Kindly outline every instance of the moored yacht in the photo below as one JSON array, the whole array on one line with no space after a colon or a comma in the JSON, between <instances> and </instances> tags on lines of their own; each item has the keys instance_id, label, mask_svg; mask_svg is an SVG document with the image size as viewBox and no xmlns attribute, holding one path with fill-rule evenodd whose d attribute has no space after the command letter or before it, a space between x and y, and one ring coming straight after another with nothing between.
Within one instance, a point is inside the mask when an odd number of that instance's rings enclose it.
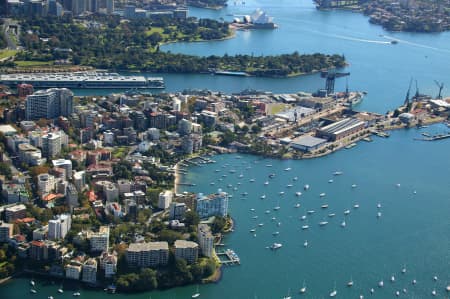
<instances>
[{"instance_id":1,"label":"moored yacht","mask_svg":"<svg viewBox=\"0 0 450 299\"><path fill-rule=\"evenodd\" d=\"M301 196L303 194L300 192L296 192L295 195L297 196Z\"/></svg>"},{"instance_id":2,"label":"moored yacht","mask_svg":"<svg viewBox=\"0 0 450 299\"><path fill-rule=\"evenodd\" d=\"M320 193L319 196L321 197L325 197L326 195L326 193Z\"/></svg>"},{"instance_id":3,"label":"moored yacht","mask_svg":"<svg viewBox=\"0 0 450 299\"><path fill-rule=\"evenodd\" d=\"M326 221L323 221L319 222L320 227L321 226L324 226L328 224L328 222Z\"/></svg>"},{"instance_id":4,"label":"moored yacht","mask_svg":"<svg viewBox=\"0 0 450 299\"><path fill-rule=\"evenodd\" d=\"M270 248L273 250L274 250L278 249L282 247L282 244L280 243L273 243Z\"/></svg>"},{"instance_id":5,"label":"moored yacht","mask_svg":"<svg viewBox=\"0 0 450 299\"><path fill-rule=\"evenodd\" d=\"M346 215L350 214L350 210L345 210L344 213L344 215Z\"/></svg>"},{"instance_id":6,"label":"moored yacht","mask_svg":"<svg viewBox=\"0 0 450 299\"><path fill-rule=\"evenodd\" d=\"M304 186L304 190L307 190L311 187L307 184L305 185Z\"/></svg>"}]
</instances>

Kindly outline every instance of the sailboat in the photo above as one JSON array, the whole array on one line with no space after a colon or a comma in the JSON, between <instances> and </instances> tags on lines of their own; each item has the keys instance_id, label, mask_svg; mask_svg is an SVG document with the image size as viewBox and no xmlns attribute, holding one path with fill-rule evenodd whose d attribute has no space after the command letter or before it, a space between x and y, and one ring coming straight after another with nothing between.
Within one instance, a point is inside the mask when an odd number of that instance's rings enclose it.
<instances>
[{"instance_id":1,"label":"sailboat","mask_svg":"<svg viewBox=\"0 0 450 299\"><path fill-rule=\"evenodd\" d=\"M352 279L352 276L350 280L347 284L348 287L352 287L354 283Z\"/></svg>"},{"instance_id":2,"label":"sailboat","mask_svg":"<svg viewBox=\"0 0 450 299\"><path fill-rule=\"evenodd\" d=\"M288 291L288 295L283 297L283 299L292 299L292 297L290 295L290 288Z\"/></svg>"},{"instance_id":3,"label":"sailboat","mask_svg":"<svg viewBox=\"0 0 450 299\"><path fill-rule=\"evenodd\" d=\"M345 227L346 225L345 216L344 219L341 224L341 227Z\"/></svg>"},{"instance_id":4,"label":"sailboat","mask_svg":"<svg viewBox=\"0 0 450 299\"><path fill-rule=\"evenodd\" d=\"M197 285L196 289L196 293L191 296L191 298L196 298L200 297L200 295L198 285Z\"/></svg>"},{"instance_id":5,"label":"sailboat","mask_svg":"<svg viewBox=\"0 0 450 299\"><path fill-rule=\"evenodd\" d=\"M279 210L280 208L279 203L279 199L277 202L277 206L276 206L272 209L276 210Z\"/></svg>"},{"instance_id":6,"label":"sailboat","mask_svg":"<svg viewBox=\"0 0 450 299\"><path fill-rule=\"evenodd\" d=\"M334 288L332 292L331 292L329 296L331 297L335 297L337 294L336 286L334 286Z\"/></svg>"},{"instance_id":7,"label":"sailboat","mask_svg":"<svg viewBox=\"0 0 450 299\"><path fill-rule=\"evenodd\" d=\"M302 294L306 293L306 289L307 291L306 287L305 282L304 280L303 283L302 288L298 291Z\"/></svg>"},{"instance_id":8,"label":"sailboat","mask_svg":"<svg viewBox=\"0 0 450 299\"><path fill-rule=\"evenodd\" d=\"M308 246L308 241L306 239L303 245L305 246L303 247L306 247Z\"/></svg>"}]
</instances>

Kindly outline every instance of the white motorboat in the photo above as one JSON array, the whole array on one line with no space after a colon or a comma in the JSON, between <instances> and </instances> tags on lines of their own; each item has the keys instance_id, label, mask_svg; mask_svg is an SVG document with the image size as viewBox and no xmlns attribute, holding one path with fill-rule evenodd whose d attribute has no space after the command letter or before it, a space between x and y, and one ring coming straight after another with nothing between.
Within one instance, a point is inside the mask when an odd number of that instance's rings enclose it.
<instances>
[{"instance_id":1,"label":"white motorboat","mask_svg":"<svg viewBox=\"0 0 450 299\"><path fill-rule=\"evenodd\" d=\"M305 185L304 186L304 190L307 190L311 187L307 184Z\"/></svg>"},{"instance_id":2,"label":"white motorboat","mask_svg":"<svg viewBox=\"0 0 450 299\"><path fill-rule=\"evenodd\" d=\"M257 219L259 217L256 215L251 218L253 219Z\"/></svg>"},{"instance_id":3,"label":"white motorboat","mask_svg":"<svg viewBox=\"0 0 450 299\"><path fill-rule=\"evenodd\" d=\"M377 213L377 218L380 218L382 215L382 213L380 212Z\"/></svg>"},{"instance_id":4,"label":"white motorboat","mask_svg":"<svg viewBox=\"0 0 450 299\"><path fill-rule=\"evenodd\" d=\"M345 227L346 226L346 222L344 219L341 224L341 227Z\"/></svg>"},{"instance_id":5,"label":"white motorboat","mask_svg":"<svg viewBox=\"0 0 450 299\"><path fill-rule=\"evenodd\" d=\"M350 214L350 210L345 210L344 213L344 215L346 215Z\"/></svg>"},{"instance_id":6,"label":"white motorboat","mask_svg":"<svg viewBox=\"0 0 450 299\"><path fill-rule=\"evenodd\" d=\"M401 271L402 274L405 274L407 270L406 271L406 266L404 266Z\"/></svg>"},{"instance_id":7,"label":"white motorboat","mask_svg":"<svg viewBox=\"0 0 450 299\"><path fill-rule=\"evenodd\" d=\"M301 205L298 203L293 206L296 208L300 208Z\"/></svg>"},{"instance_id":8,"label":"white motorboat","mask_svg":"<svg viewBox=\"0 0 450 299\"><path fill-rule=\"evenodd\" d=\"M266 210L265 213L268 214L270 213L270 210Z\"/></svg>"},{"instance_id":9,"label":"white motorboat","mask_svg":"<svg viewBox=\"0 0 450 299\"><path fill-rule=\"evenodd\" d=\"M244 192L240 195L245 196L249 195L248 194L248 192Z\"/></svg>"},{"instance_id":10,"label":"white motorboat","mask_svg":"<svg viewBox=\"0 0 450 299\"><path fill-rule=\"evenodd\" d=\"M378 209L382 207L381 203L378 203L377 206Z\"/></svg>"},{"instance_id":11,"label":"white motorboat","mask_svg":"<svg viewBox=\"0 0 450 299\"><path fill-rule=\"evenodd\" d=\"M210 185L215 185L215 182L210 182Z\"/></svg>"},{"instance_id":12,"label":"white motorboat","mask_svg":"<svg viewBox=\"0 0 450 299\"><path fill-rule=\"evenodd\" d=\"M282 244L280 243L273 243L270 248L273 250L274 250L278 249L282 247Z\"/></svg>"},{"instance_id":13,"label":"white motorboat","mask_svg":"<svg viewBox=\"0 0 450 299\"><path fill-rule=\"evenodd\" d=\"M272 217L271 220L274 221L277 219L274 217Z\"/></svg>"},{"instance_id":14,"label":"white motorboat","mask_svg":"<svg viewBox=\"0 0 450 299\"><path fill-rule=\"evenodd\" d=\"M298 179L298 177L294 177L293 180L293 181L297 181Z\"/></svg>"},{"instance_id":15,"label":"white motorboat","mask_svg":"<svg viewBox=\"0 0 450 299\"><path fill-rule=\"evenodd\" d=\"M259 223L258 226L261 227L265 224L262 223Z\"/></svg>"},{"instance_id":16,"label":"white motorboat","mask_svg":"<svg viewBox=\"0 0 450 299\"><path fill-rule=\"evenodd\" d=\"M48 299L54 299L54 297L52 296L48 296Z\"/></svg>"},{"instance_id":17,"label":"white motorboat","mask_svg":"<svg viewBox=\"0 0 450 299\"><path fill-rule=\"evenodd\" d=\"M407 292L408 291L404 288L403 290L402 288L402 292L406 294Z\"/></svg>"},{"instance_id":18,"label":"white motorboat","mask_svg":"<svg viewBox=\"0 0 450 299\"><path fill-rule=\"evenodd\" d=\"M332 218L333 217L337 214L333 213L330 213L329 215L328 213L328 217Z\"/></svg>"},{"instance_id":19,"label":"white motorboat","mask_svg":"<svg viewBox=\"0 0 450 299\"><path fill-rule=\"evenodd\" d=\"M328 208L328 204L325 204L320 207L323 209L327 209Z\"/></svg>"},{"instance_id":20,"label":"white motorboat","mask_svg":"<svg viewBox=\"0 0 450 299\"><path fill-rule=\"evenodd\" d=\"M372 287L370 290L371 295L372 294L374 293L374 289Z\"/></svg>"},{"instance_id":21,"label":"white motorboat","mask_svg":"<svg viewBox=\"0 0 450 299\"><path fill-rule=\"evenodd\" d=\"M254 233L256 230L257 229L250 229L250 233Z\"/></svg>"},{"instance_id":22,"label":"white motorboat","mask_svg":"<svg viewBox=\"0 0 450 299\"><path fill-rule=\"evenodd\" d=\"M344 173L341 171L337 171L333 173L333 175L338 176L338 175L342 175Z\"/></svg>"},{"instance_id":23,"label":"white motorboat","mask_svg":"<svg viewBox=\"0 0 450 299\"><path fill-rule=\"evenodd\" d=\"M309 227L309 225L303 225L302 228L304 230L308 229Z\"/></svg>"},{"instance_id":24,"label":"white motorboat","mask_svg":"<svg viewBox=\"0 0 450 299\"><path fill-rule=\"evenodd\" d=\"M434 281L437 281L438 279L437 275L436 277L435 275L433 278Z\"/></svg>"},{"instance_id":25,"label":"white motorboat","mask_svg":"<svg viewBox=\"0 0 450 299\"><path fill-rule=\"evenodd\" d=\"M395 277L393 274L390 279L391 282L395 282Z\"/></svg>"},{"instance_id":26,"label":"white motorboat","mask_svg":"<svg viewBox=\"0 0 450 299\"><path fill-rule=\"evenodd\" d=\"M303 245L305 247L309 246L308 245L308 241L306 239Z\"/></svg>"},{"instance_id":27,"label":"white motorboat","mask_svg":"<svg viewBox=\"0 0 450 299\"><path fill-rule=\"evenodd\" d=\"M352 184L351 186L352 188L356 188L358 186L356 184Z\"/></svg>"},{"instance_id":28,"label":"white motorboat","mask_svg":"<svg viewBox=\"0 0 450 299\"><path fill-rule=\"evenodd\" d=\"M253 208L251 208L250 211L254 212L256 210Z\"/></svg>"},{"instance_id":29,"label":"white motorboat","mask_svg":"<svg viewBox=\"0 0 450 299\"><path fill-rule=\"evenodd\" d=\"M412 281L413 286L414 285L418 282L414 279Z\"/></svg>"},{"instance_id":30,"label":"white motorboat","mask_svg":"<svg viewBox=\"0 0 450 299\"><path fill-rule=\"evenodd\" d=\"M245 175L241 174L240 173L239 178L241 178Z\"/></svg>"},{"instance_id":31,"label":"white motorboat","mask_svg":"<svg viewBox=\"0 0 450 299\"><path fill-rule=\"evenodd\" d=\"M400 293L399 291L396 291L395 294L397 297L401 294Z\"/></svg>"},{"instance_id":32,"label":"white motorboat","mask_svg":"<svg viewBox=\"0 0 450 299\"><path fill-rule=\"evenodd\" d=\"M280 208L280 206L276 206L272 209L277 210L281 209Z\"/></svg>"},{"instance_id":33,"label":"white motorboat","mask_svg":"<svg viewBox=\"0 0 450 299\"><path fill-rule=\"evenodd\" d=\"M35 281L33 280L31 280L30 283L31 286L35 286Z\"/></svg>"},{"instance_id":34,"label":"white motorboat","mask_svg":"<svg viewBox=\"0 0 450 299\"><path fill-rule=\"evenodd\" d=\"M273 232L272 235L275 236L279 235L279 232L277 231L275 232Z\"/></svg>"},{"instance_id":35,"label":"white motorboat","mask_svg":"<svg viewBox=\"0 0 450 299\"><path fill-rule=\"evenodd\" d=\"M259 198L264 199L266 198L266 195L264 194Z\"/></svg>"},{"instance_id":36,"label":"white motorboat","mask_svg":"<svg viewBox=\"0 0 450 299\"><path fill-rule=\"evenodd\" d=\"M61 287L57 290L59 294L60 292L61 294L65 292L63 291L62 287Z\"/></svg>"},{"instance_id":37,"label":"white motorboat","mask_svg":"<svg viewBox=\"0 0 450 299\"><path fill-rule=\"evenodd\" d=\"M397 183L396 186L398 188L402 185L399 183Z\"/></svg>"},{"instance_id":38,"label":"white motorboat","mask_svg":"<svg viewBox=\"0 0 450 299\"><path fill-rule=\"evenodd\" d=\"M301 220L305 220L307 217L308 216L304 215L300 217Z\"/></svg>"},{"instance_id":39,"label":"white motorboat","mask_svg":"<svg viewBox=\"0 0 450 299\"><path fill-rule=\"evenodd\" d=\"M292 169L289 167L284 169L286 171L290 171Z\"/></svg>"},{"instance_id":40,"label":"white motorboat","mask_svg":"<svg viewBox=\"0 0 450 299\"><path fill-rule=\"evenodd\" d=\"M326 193L320 193L319 196L321 197L325 197L326 195Z\"/></svg>"},{"instance_id":41,"label":"white motorboat","mask_svg":"<svg viewBox=\"0 0 450 299\"><path fill-rule=\"evenodd\" d=\"M320 227L321 226L324 226L328 224L328 222L326 221L323 221L319 222Z\"/></svg>"},{"instance_id":42,"label":"white motorboat","mask_svg":"<svg viewBox=\"0 0 450 299\"><path fill-rule=\"evenodd\" d=\"M81 295L81 293L79 292L75 292L74 291L73 296L77 297Z\"/></svg>"},{"instance_id":43,"label":"white motorboat","mask_svg":"<svg viewBox=\"0 0 450 299\"><path fill-rule=\"evenodd\" d=\"M270 164L266 164L266 167L272 167L272 165Z\"/></svg>"},{"instance_id":44,"label":"white motorboat","mask_svg":"<svg viewBox=\"0 0 450 299\"><path fill-rule=\"evenodd\" d=\"M314 210L310 210L306 212L308 213L306 214L312 214L316 212Z\"/></svg>"},{"instance_id":45,"label":"white motorboat","mask_svg":"<svg viewBox=\"0 0 450 299\"><path fill-rule=\"evenodd\" d=\"M281 191L280 190L279 195L284 195L285 192L283 191Z\"/></svg>"},{"instance_id":46,"label":"white motorboat","mask_svg":"<svg viewBox=\"0 0 450 299\"><path fill-rule=\"evenodd\" d=\"M336 297L337 293L336 289L335 291L334 289L330 294L329 296L332 297Z\"/></svg>"},{"instance_id":47,"label":"white motorboat","mask_svg":"<svg viewBox=\"0 0 450 299\"><path fill-rule=\"evenodd\" d=\"M264 185L268 185L270 183L267 181L265 181Z\"/></svg>"},{"instance_id":48,"label":"white motorboat","mask_svg":"<svg viewBox=\"0 0 450 299\"><path fill-rule=\"evenodd\" d=\"M379 280L378 287L380 287L380 288L384 286L384 283L382 279L380 282Z\"/></svg>"},{"instance_id":49,"label":"white motorboat","mask_svg":"<svg viewBox=\"0 0 450 299\"><path fill-rule=\"evenodd\" d=\"M353 208L354 206L354 209L358 209L360 207L359 204L354 204Z\"/></svg>"},{"instance_id":50,"label":"white motorboat","mask_svg":"<svg viewBox=\"0 0 450 299\"><path fill-rule=\"evenodd\" d=\"M253 178L248 181L250 182L255 182L255 178L254 180Z\"/></svg>"},{"instance_id":51,"label":"white motorboat","mask_svg":"<svg viewBox=\"0 0 450 299\"><path fill-rule=\"evenodd\" d=\"M290 188L294 185L291 184L286 185L287 188Z\"/></svg>"},{"instance_id":52,"label":"white motorboat","mask_svg":"<svg viewBox=\"0 0 450 299\"><path fill-rule=\"evenodd\" d=\"M30 291L32 294L36 294L38 292L34 289L30 289Z\"/></svg>"},{"instance_id":53,"label":"white motorboat","mask_svg":"<svg viewBox=\"0 0 450 299\"><path fill-rule=\"evenodd\" d=\"M303 194L300 192L296 192L295 195L297 196L301 196Z\"/></svg>"},{"instance_id":54,"label":"white motorboat","mask_svg":"<svg viewBox=\"0 0 450 299\"><path fill-rule=\"evenodd\" d=\"M431 293L433 296L436 296L437 294L436 290L434 288Z\"/></svg>"}]
</instances>

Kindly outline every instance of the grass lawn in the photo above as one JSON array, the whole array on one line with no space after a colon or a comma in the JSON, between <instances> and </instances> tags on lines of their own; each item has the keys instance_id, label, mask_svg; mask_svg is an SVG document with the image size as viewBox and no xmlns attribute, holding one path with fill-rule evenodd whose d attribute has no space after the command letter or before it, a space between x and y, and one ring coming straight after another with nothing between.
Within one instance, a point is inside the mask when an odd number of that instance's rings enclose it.
<instances>
[{"instance_id":1,"label":"grass lawn","mask_svg":"<svg viewBox=\"0 0 450 299\"><path fill-rule=\"evenodd\" d=\"M281 103L276 103L274 104L270 104L270 106L268 108L268 113L269 115L273 115L278 113L286 109L286 105Z\"/></svg>"},{"instance_id":2,"label":"grass lawn","mask_svg":"<svg viewBox=\"0 0 450 299\"><path fill-rule=\"evenodd\" d=\"M44 66L48 66L52 65L52 62L48 61L15 61L16 65L20 67L33 67Z\"/></svg>"},{"instance_id":3,"label":"grass lawn","mask_svg":"<svg viewBox=\"0 0 450 299\"><path fill-rule=\"evenodd\" d=\"M2 59L14 56L17 52L17 50L0 50L0 59Z\"/></svg>"}]
</instances>

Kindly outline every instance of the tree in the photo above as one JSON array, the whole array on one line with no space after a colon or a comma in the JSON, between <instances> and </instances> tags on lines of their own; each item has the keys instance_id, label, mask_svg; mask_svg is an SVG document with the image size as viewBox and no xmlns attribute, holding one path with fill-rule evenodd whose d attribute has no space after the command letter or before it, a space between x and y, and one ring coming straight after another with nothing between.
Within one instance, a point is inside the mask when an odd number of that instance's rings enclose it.
<instances>
[{"instance_id":1,"label":"tree","mask_svg":"<svg viewBox=\"0 0 450 299\"><path fill-rule=\"evenodd\" d=\"M212 231L214 234L222 232L225 227L227 222L226 218L220 216L216 216L213 222L211 227Z\"/></svg>"},{"instance_id":2,"label":"tree","mask_svg":"<svg viewBox=\"0 0 450 299\"><path fill-rule=\"evenodd\" d=\"M185 224L188 226L196 226L199 224L200 220L200 219L197 213L192 211L189 211L185 213Z\"/></svg>"},{"instance_id":3,"label":"tree","mask_svg":"<svg viewBox=\"0 0 450 299\"><path fill-rule=\"evenodd\" d=\"M0 174L6 176L7 179L11 179L12 178L12 174L11 169L6 163L2 162L0 162Z\"/></svg>"},{"instance_id":4,"label":"tree","mask_svg":"<svg viewBox=\"0 0 450 299\"><path fill-rule=\"evenodd\" d=\"M216 269L216 265L213 259L208 259L203 268L204 276L204 277L208 277L210 276L214 273Z\"/></svg>"},{"instance_id":5,"label":"tree","mask_svg":"<svg viewBox=\"0 0 450 299\"><path fill-rule=\"evenodd\" d=\"M142 269L139 276L140 276L140 280L139 285L145 288L145 290L152 290L157 288L158 286L156 271L149 268L145 268L143 269Z\"/></svg>"},{"instance_id":6,"label":"tree","mask_svg":"<svg viewBox=\"0 0 450 299\"><path fill-rule=\"evenodd\" d=\"M171 245L178 239L182 239L183 235L180 233L172 230L164 229L160 232L159 237L159 239L162 241L166 241Z\"/></svg>"}]
</instances>

